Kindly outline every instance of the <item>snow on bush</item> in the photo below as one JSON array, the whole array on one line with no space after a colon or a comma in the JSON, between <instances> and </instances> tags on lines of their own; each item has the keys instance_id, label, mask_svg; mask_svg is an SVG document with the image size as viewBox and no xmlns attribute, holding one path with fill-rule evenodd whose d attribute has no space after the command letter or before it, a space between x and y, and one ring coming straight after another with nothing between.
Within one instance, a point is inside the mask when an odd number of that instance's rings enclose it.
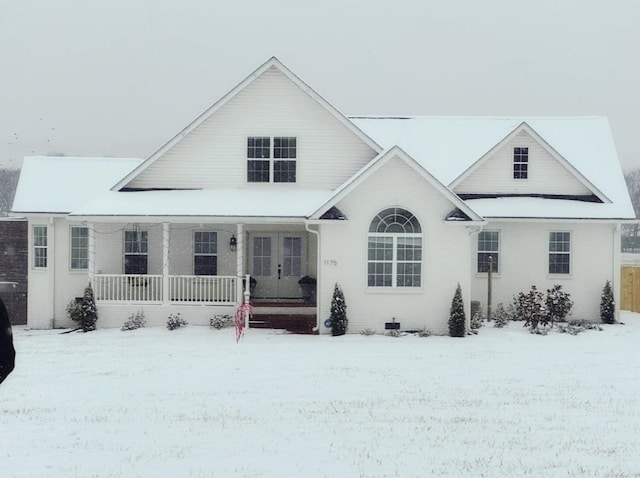
<instances>
[{"instance_id":1,"label":"snow on bush","mask_svg":"<svg viewBox=\"0 0 640 478\"><path fill-rule=\"evenodd\" d=\"M564 322L571 312L573 302L570 297L570 294L562 290L562 286L556 283L551 289L547 289L547 293L545 301L545 308L546 320L550 322L552 327L555 322Z\"/></svg>"},{"instance_id":2,"label":"snow on bush","mask_svg":"<svg viewBox=\"0 0 640 478\"><path fill-rule=\"evenodd\" d=\"M122 326L121 329L123 331L135 330L145 326L146 322L145 316L143 310L140 309L129 317Z\"/></svg>"},{"instance_id":3,"label":"snow on bush","mask_svg":"<svg viewBox=\"0 0 640 478\"><path fill-rule=\"evenodd\" d=\"M452 300L450 311L450 316L448 324L449 328L449 335L452 337L464 337L466 334L466 319L460 284L458 284Z\"/></svg>"},{"instance_id":4,"label":"snow on bush","mask_svg":"<svg viewBox=\"0 0 640 478\"><path fill-rule=\"evenodd\" d=\"M569 323L564 323L558 324L558 331L561 333L567 333L572 335L576 335L587 330L594 330L601 331L603 330L601 326L583 320L575 319L568 322Z\"/></svg>"},{"instance_id":5,"label":"snow on bush","mask_svg":"<svg viewBox=\"0 0 640 478\"><path fill-rule=\"evenodd\" d=\"M361 329L360 335L367 336L371 336L376 334L377 333L373 330L369 328L367 328L362 330Z\"/></svg>"},{"instance_id":6,"label":"snow on bush","mask_svg":"<svg viewBox=\"0 0 640 478\"><path fill-rule=\"evenodd\" d=\"M600 310L600 315L602 322L609 324L615 323L615 303L612 289L610 281L606 281L601 297Z\"/></svg>"},{"instance_id":7,"label":"snow on bush","mask_svg":"<svg viewBox=\"0 0 640 478\"><path fill-rule=\"evenodd\" d=\"M174 330L183 326L185 326L189 324L183 319L181 317L180 313L175 313L177 314L170 314L167 320L166 325L169 330Z\"/></svg>"},{"instance_id":8,"label":"snow on bush","mask_svg":"<svg viewBox=\"0 0 640 478\"><path fill-rule=\"evenodd\" d=\"M521 319L525 321L523 327L530 327L531 331L535 332L541 323L544 327L547 323L547 318L544 309L544 295L538 291L535 285L532 285L530 290L526 294L522 292L518 293L516 300L516 313Z\"/></svg>"},{"instance_id":9,"label":"snow on bush","mask_svg":"<svg viewBox=\"0 0 640 478\"><path fill-rule=\"evenodd\" d=\"M502 328L508 325L510 315L505 309L503 303L498 303L493 315L493 327L498 328Z\"/></svg>"},{"instance_id":10,"label":"snow on bush","mask_svg":"<svg viewBox=\"0 0 640 478\"><path fill-rule=\"evenodd\" d=\"M226 327L230 326L234 324L234 319L231 315L225 314L217 314L210 318L210 327L217 329L215 330L220 330Z\"/></svg>"},{"instance_id":11,"label":"snow on bush","mask_svg":"<svg viewBox=\"0 0 640 478\"><path fill-rule=\"evenodd\" d=\"M348 320L346 312L347 308L343 292L339 285L336 282L334 289L330 311L330 315L332 331L333 336L345 335L348 327Z\"/></svg>"}]
</instances>

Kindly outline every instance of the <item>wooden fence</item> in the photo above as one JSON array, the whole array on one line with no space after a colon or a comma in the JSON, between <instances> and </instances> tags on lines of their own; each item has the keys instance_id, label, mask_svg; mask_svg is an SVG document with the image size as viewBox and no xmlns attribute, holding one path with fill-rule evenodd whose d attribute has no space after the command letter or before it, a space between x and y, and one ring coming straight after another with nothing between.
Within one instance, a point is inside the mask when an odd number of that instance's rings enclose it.
<instances>
[{"instance_id":1,"label":"wooden fence","mask_svg":"<svg viewBox=\"0 0 640 478\"><path fill-rule=\"evenodd\" d=\"M625 266L621 268L621 286L620 309L636 312L640 312L640 267Z\"/></svg>"}]
</instances>

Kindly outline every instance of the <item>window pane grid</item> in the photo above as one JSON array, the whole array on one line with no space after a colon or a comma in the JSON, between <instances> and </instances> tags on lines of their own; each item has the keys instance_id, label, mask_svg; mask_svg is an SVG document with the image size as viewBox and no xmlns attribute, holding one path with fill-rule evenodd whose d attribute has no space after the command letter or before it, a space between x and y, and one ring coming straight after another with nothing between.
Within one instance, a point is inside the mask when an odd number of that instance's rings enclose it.
<instances>
[{"instance_id":1,"label":"window pane grid","mask_svg":"<svg viewBox=\"0 0 640 478\"><path fill-rule=\"evenodd\" d=\"M257 277L267 277L271 276L271 237L253 237L253 275Z\"/></svg>"},{"instance_id":2,"label":"window pane grid","mask_svg":"<svg viewBox=\"0 0 640 478\"><path fill-rule=\"evenodd\" d=\"M528 147L514 147L513 152L513 179L528 179Z\"/></svg>"},{"instance_id":3,"label":"window pane grid","mask_svg":"<svg viewBox=\"0 0 640 478\"><path fill-rule=\"evenodd\" d=\"M39 268L47 268L47 245L48 247L47 238L47 226L34 226L33 229L34 253L34 267Z\"/></svg>"},{"instance_id":4,"label":"window pane grid","mask_svg":"<svg viewBox=\"0 0 640 478\"><path fill-rule=\"evenodd\" d=\"M296 182L296 162L288 160L286 161L278 160L274 162L274 182L280 182L285 183L292 182Z\"/></svg>"},{"instance_id":5,"label":"window pane grid","mask_svg":"<svg viewBox=\"0 0 640 478\"><path fill-rule=\"evenodd\" d=\"M247 182L269 182L269 178L270 170L269 161L259 160L249 160L247 167Z\"/></svg>"},{"instance_id":6,"label":"window pane grid","mask_svg":"<svg viewBox=\"0 0 640 478\"><path fill-rule=\"evenodd\" d=\"M270 158L270 137L249 137L247 141L247 158Z\"/></svg>"},{"instance_id":7,"label":"window pane grid","mask_svg":"<svg viewBox=\"0 0 640 478\"><path fill-rule=\"evenodd\" d=\"M194 236L194 275L217 275L217 232L209 231L195 231Z\"/></svg>"},{"instance_id":8,"label":"window pane grid","mask_svg":"<svg viewBox=\"0 0 640 478\"><path fill-rule=\"evenodd\" d=\"M88 269L88 240L89 236L87 227L71 227L71 244L70 265L71 269Z\"/></svg>"},{"instance_id":9,"label":"window pane grid","mask_svg":"<svg viewBox=\"0 0 640 478\"><path fill-rule=\"evenodd\" d=\"M279 159L281 158L284 159L296 158L296 137L274 137L274 153L273 157Z\"/></svg>"},{"instance_id":10,"label":"window pane grid","mask_svg":"<svg viewBox=\"0 0 640 478\"><path fill-rule=\"evenodd\" d=\"M549 232L549 274L570 274L570 252L571 232Z\"/></svg>"},{"instance_id":11,"label":"window pane grid","mask_svg":"<svg viewBox=\"0 0 640 478\"><path fill-rule=\"evenodd\" d=\"M125 233L125 274L147 274L148 268L148 231L132 230L127 230Z\"/></svg>"},{"instance_id":12,"label":"window pane grid","mask_svg":"<svg viewBox=\"0 0 640 478\"><path fill-rule=\"evenodd\" d=\"M299 237L285 237L283 241L283 275L286 277L300 277L302 274L302 239Z\"/></svg>"},{"instance_id":13,"label":"window pane grid","mask_svg":"<svg viewBox=\"0 0 640 478\"><path fill-rule=\"evenodd\" d=\"M420 225L416 217L408 211L400 208L390 208L381 212L374 218L369 227L368 250L368 287L420 287L422 271L422 238Z\"/></svg>"},{"instance_id":14,"label":"window pane grid","mask_svg":"<svg viewBox=\"0 0 640 478\"><path fill-rule=\"evenodd\" d=\"M499 272L499 231L481 231L478 236L477 273L485 273L489 271L489 257L493 258L492 268L492 272Z\"/></svg>"}]
</instances>

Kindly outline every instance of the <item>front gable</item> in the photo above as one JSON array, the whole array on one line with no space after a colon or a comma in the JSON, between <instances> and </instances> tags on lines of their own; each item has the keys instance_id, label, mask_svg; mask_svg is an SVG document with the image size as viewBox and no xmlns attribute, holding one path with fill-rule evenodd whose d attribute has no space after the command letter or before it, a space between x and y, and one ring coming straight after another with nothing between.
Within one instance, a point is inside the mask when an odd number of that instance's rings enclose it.
<instances>
[{"instance_id":1,"label":"front gable","mask_svg":"<svg viewBox=\"0 0 640 478\"><path fill-rule=\"evenodd\" d=\"M266 63L152 156L139 168L117 185L114 189L195 189L265 187L265 183L248 182L249 138L268 138L271 163L269 167L273 184L275 144L281 138L295 138L295 183L286 183L286 187L324 189L334 189L380 152L376 144L274 58Z\"/></svg>"},{"instance_id":2,"label":"front gable","mask_svg":"<svg viewBox=\"0 0 640 478\"><path fill-rule=\"evenodd\" d=\"M360 189L369 189L374 193L372 199L365 201L371 205L378 201L382 201L392 205L400 205L404 201L415 203L432 210L436 200L443 208L439 217L442 221L461 222L484 221L481 217L448 188L441 183L405 152L400 148L396 146L373 160L335 191L332 197L311 215L309 219L322 219L332 208L337 207L339 211L346 213L346 217L351 217L347 209L343 210L341 204Z\"/></svg>"},{"instance_id":3,"label":"front gable","mask_svg":"<svg viewBox=\"0 0 640 478\"><path fill-rule=\"evenodd\" d=\"M523 123L487 153L453 182L450 186L457 194L467 198L497 196L535 196L576 198L600 202L609 202L607 197L603 194L548 144L531 127Z\"/></svg>"}]
</instances>

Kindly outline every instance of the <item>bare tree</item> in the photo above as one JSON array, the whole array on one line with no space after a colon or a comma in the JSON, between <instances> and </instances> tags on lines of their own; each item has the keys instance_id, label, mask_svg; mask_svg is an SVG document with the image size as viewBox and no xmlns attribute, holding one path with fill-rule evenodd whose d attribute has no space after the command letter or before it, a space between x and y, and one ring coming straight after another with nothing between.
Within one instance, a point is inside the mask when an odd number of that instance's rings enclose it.
<instances>
[{"instance_id":1,"label":"bare tree","mask_svg":"<svg viewBox=\"0 0 640 478\"><path fill-rule=\"evenodd\" d=\"M6 216L11 209L18 181L20 170L12 169L0 169L0 216Z\"/></svg>"}]
</instances>

